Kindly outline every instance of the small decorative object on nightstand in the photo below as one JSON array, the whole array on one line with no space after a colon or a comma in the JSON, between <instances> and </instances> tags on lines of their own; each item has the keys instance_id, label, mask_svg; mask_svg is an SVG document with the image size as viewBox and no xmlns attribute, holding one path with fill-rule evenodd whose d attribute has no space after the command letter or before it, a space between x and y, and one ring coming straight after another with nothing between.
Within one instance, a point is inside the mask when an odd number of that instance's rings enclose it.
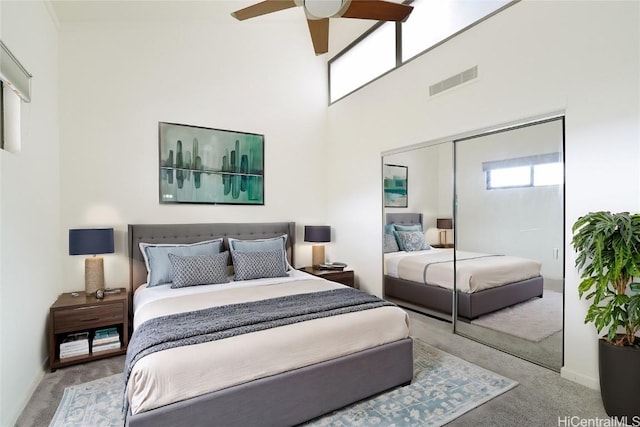
<instances>
[{"instance_id":1,"label":"small decorative object on nightstand","mask_svg":"<svg viewBox=\"0 0 640 427\"><path fill-rule=\"evenodd\" d=\"M318 269L311 266L307 266L300 269L300 270L313 275L324 278L324 279L344 284L351 287L358 288L355 283L355 276L353 270L325 269Z\"/></svg>"},{"instance_id":2,"label":"small decorative object on nightstand","mask_svg":"<svg viewBox=\"0 0 640 427\"><path fill-rule=\"evenodd\" d=\"M63 293L50 308L49 323L49 364L52 372L61 367L126 353L129 338L128 315L128 303L129 295L125 288L118 291L106 290L102 299L98 299L95 295L90 295L84 292ZM101 347L101 351L93 352L96 334L100 335L106 330L118 332L120 345L116 345L111 342L108 348ZM88 342L88 351L84 350Z\"/></svg>"}]
</instances>

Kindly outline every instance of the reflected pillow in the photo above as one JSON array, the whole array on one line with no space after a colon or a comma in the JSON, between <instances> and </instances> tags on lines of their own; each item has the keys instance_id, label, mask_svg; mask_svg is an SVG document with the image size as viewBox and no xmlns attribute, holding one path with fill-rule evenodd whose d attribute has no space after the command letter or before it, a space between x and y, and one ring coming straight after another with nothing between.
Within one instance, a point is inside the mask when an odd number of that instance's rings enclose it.
<instances>
[{"instance_id":1,"label":"reflected pillow","mask_svg":"<svg viewBox=\"0 0 640 427\"><path fill-rule=\"evenodd\" d=\"M394 234L389 234L385 233L384 238L384 253L387 253L400 251L398 244L398 243Z\"/></svg>"},{"instance_id":2,"label":"reflected pillow","mask_svg":"<svg viewBox=\"0 0 640 427\"><path fill-rule=\"evenodd\" d=\"M178 256L169 252L168 256L173 268L173 281L170 288L179 288L189 286L226 283L229 282L227 274L227 266L230 252L226 251L221 253L212 255Z\"/></svg>"},{"instance_id":3,"label":"reflected pillow","mask_svg":"<svg viewBox=\"0 0 640 427\"><path fill-rule=\"evenodd\" d=\"M422 231L422 225L420 224L406 225L394 224L394 230L397 231Z\"/></svg>"},{"instance_id":4,"label":"reflected pillow","mask_svg":"<svg viewBox=\"0 0 640 427\"><path fill-rule=\"evenodd\" d=\"M235 251L250 252L282 251L283 267L286 271L292 268L287 261L286 252L286 246L287 234L282 235L274 238L247 240L243 240L231 238L228 238L229 246L232 256Z\"/></svg>"},{"instance_id":5,"label":"reflected pillow","mask_svg":"<svg viewBox=\"0 0 640 427\"><path fill-rule=\"evenodd\" d=\"M406 251L416 251L421 250L430 249L430 246L426 243L424 233L421 231L395 231L396 235L400 249Z\"/></svg>"},{"instance_id":6,"label":"reflected pillow","mask_svg":"<svg viewBox=\"0 0 640 427\"><path fill-rule=\"evenodd\" d=\"M192 244L153 244L141 242L139 245L148 272L147 281L149 287L165 284L172 283L173 279L173 268L169 259L168 254L170 253L181 256L210 255L214 255L222 252L222 238L218 239L199 242Z\"/></svg>"},{"instance_id":7,"label":"reflected pillow","mask_svg":"<svg viewBox=\"0 0 640 427\"><path fill-rule=\"evenodd\" d=\"M236 250L231 252L234 269L234 280L238 281L264 278L279 277L283 277L287 276L284 254L281 250L263 251L242 251Z\"/></svg>"}]
</instances>

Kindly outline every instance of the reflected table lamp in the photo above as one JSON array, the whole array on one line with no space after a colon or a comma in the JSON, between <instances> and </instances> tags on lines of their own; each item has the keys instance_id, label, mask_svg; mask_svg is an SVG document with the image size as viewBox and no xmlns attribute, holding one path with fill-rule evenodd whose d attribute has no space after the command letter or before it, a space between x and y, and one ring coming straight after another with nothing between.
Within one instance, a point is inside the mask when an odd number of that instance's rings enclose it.
<instances>
[{"instance_id":1,"label":"reflected table lamp","mask_svg":"<svg viewBox=\"0 0 640 427\"><path fill-rule=\"evenodd\" d=\"M331 241L331 230L330 226L304 226L304 242L325 243ZM316 245L318 244L312 246L312 265L317 268L321 264L325 263L325 256L324 245Z\"/></svg>"},{"instance_id":2,"label":"reflected table lamp","mask_svg":"<svg viewBox=\"0 0 640 427\"><path fill-rule=\"evenodd\" d=\"M94 255L85 259L85 290L86 294L95 294L96 290L104 288L104 275L103 258L96 255L103 254L114 253L114 233L113 228L96 228L92 229L69 229L69 255Z\"/></svg>"},{"instance_id":3,"label":"reflected table lamp","mask_svg":"<svg viewBox=\"0 0 640 427\"><path fill-rule=\"evenodd\" d=\"M436 227L439 231L439 245L447 245L447 230L451 230L453 227L453 223L451 218L438 218Z\"/></svg>"}]
</instances>

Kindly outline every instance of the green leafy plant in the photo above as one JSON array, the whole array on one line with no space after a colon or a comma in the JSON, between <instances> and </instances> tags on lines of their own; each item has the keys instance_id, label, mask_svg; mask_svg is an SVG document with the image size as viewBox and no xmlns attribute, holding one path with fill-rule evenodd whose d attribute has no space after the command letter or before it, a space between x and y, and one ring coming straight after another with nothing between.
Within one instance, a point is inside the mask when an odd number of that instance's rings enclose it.
<instances>
[{"instance_id":1,"label":"green leafy plant","mask_svg":"<svg viewBox=\"0 0 640 427\"><path fill-rule=\"evenodd\" d=\"M631 214L627 212L615 213L601 211L590 213L579 218L572 227L573 238L572 244L577 253L576 266L581 273L581 282L578 289L580 298L591 301L584 323L592 322L599 333L606 331L604 338L610 343L620 346L626 345L630 346L637 345L640 339L635 336L640 329L640 284L632 279L640 277L640 214Z\"/></svg>"}]
</instances>

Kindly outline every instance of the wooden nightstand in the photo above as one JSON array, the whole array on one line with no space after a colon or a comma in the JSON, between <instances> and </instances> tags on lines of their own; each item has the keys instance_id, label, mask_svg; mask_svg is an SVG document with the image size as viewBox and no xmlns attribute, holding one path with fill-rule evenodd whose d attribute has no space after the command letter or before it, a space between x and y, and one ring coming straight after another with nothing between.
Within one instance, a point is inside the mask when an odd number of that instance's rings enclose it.
<instances>
[{"instance_id":1,"label":"wooden nightstand","mask_svg":"<svg viewBox=\"0 0 640 427\"><path fill-rule=\"evenodd\" d=\"M126 353L129 338L128 325L128 291L123 288L119 293L107 294L101 301L93 295L88 295L84 292L77 292L78 296L68 293L61 294L50 308L49 325L49 364L52 372L61 367L122 354ZM78 332L89 332L89 355L84 355L60 359L60 344L68 334ZM116 327L120 337L120 348L92 353L91 342L97 329L107 328L108 327Z\"/></svg>"},{"instance_id":2,"label":"wooden nightstand","mask_svg":"<svg viewBox=\"0 0 640 427\"><path fill-rule=\"evenodd\" d=\"M300 268L300 270L313 275L324 278L324 279L344 284L351 287L358 288L355 283L355 278L353 270L323 270L312 268L314 267L306 267Z\"/></svg>"}]
</instances>

